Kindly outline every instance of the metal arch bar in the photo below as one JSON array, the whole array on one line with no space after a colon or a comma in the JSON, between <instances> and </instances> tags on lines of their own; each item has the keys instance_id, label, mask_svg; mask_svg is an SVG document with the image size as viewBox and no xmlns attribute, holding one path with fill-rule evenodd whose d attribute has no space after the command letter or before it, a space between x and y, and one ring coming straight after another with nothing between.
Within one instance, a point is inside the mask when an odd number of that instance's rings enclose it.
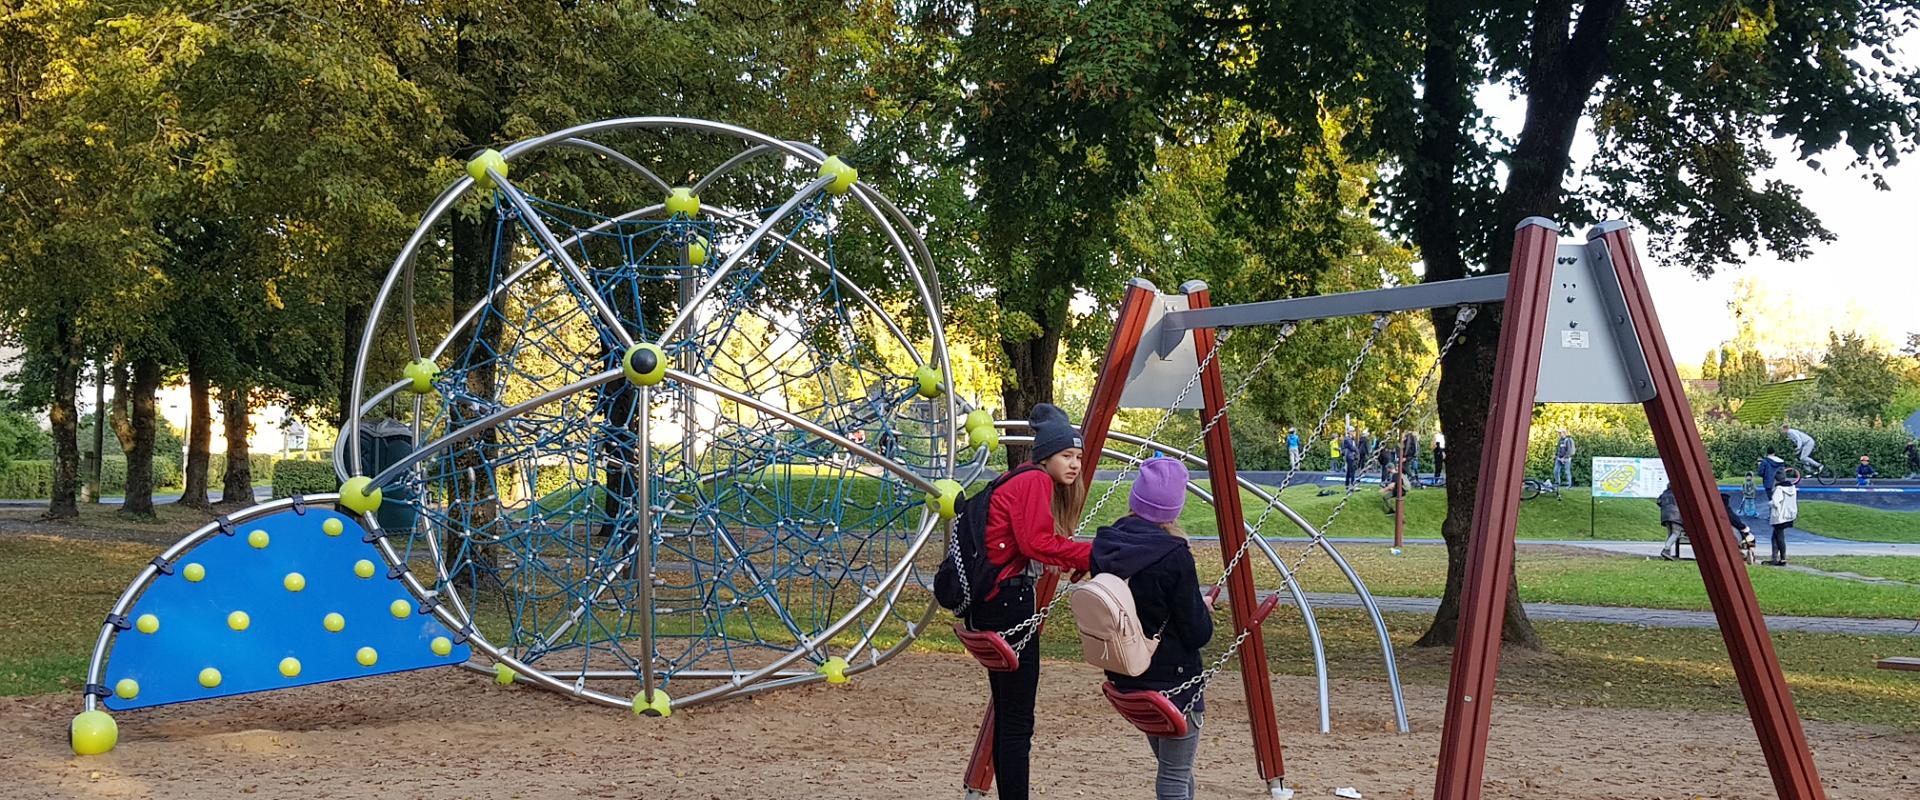
<instances>
[{"instance_id":1,"label":"metal arch bar","mask_svg":"<svg viewBox=\"0 0 1920 800\"><path fill-rule=\"evenodd\" d=\"M222 531L222 521L216 520L205 525L170 545L155 558L153 562L170 562ZM119 596L109 612L109 617L123 617L133 602L159 573L157 564L151 562L145 565ZM109 643L119 631L112 623L103 623L88 665L86 685L100 685ZM237 525L293 507L295 498L288 497L249 507L224 518L227 526ZM300 499L303 503L322 504L338 499L337 493L303 495ZM95 711L99 699L90 693L83 700L84 710Z\"/></svg>"},{"instance_id":2,"label":"metal arch bar","mask_svg":"<svg viewBox=\"0 0 1920 800\"><path fill-rule=\"evenodd\" d=\"M372 486L384 486L436 452L471 438L508 420L540 406L624 377L622 369L613 369L575 381L519 403L499 409L454 430L410 453L372 478Z\"/></svg>"},{"instance_id":3,"label":"metal arch bar","mask_svg":"<svg viewBox=\"0 0 1920 800\"><path fill-rule=\"evenodd\" d=\"M1323 639L1314 609L1288 566L1251 525L1242 523L1248 535L1252 536L1281 576L1283 585L1301 612L1310 643L1316 671L1316 687L1318 696L1320 733L1331 732L1329 678ZM1141 437L1134 437L1166 452L1177 453L1181 459L1203 469L1207 466L1204 459L1193 454L1171 449ZM1210 505L1215 501L1214 494L1190 479L1187 483L1188 492ZM1141 460L1136 454L1129 454L1112 447L1103 447L1103 456L1136 463ZM1032 435L1008 435L1000 438L1004 444L1031 444ZM1243 490L1251 485L1243 477L1239 482ZM1118 440L1124 435L1109 431L1109 437ZM1016 421L1014 425L1024 425L1025 421Z\"/></svg>"},{"instance_id":4,"label":"metal arch bar","mask_svg":"<svg viewBox=\"0 0 1920 800\"><path fill-rule=\"evenodd\" d=\"M581 137L572 137L555 143L555 147L565 147L589 151L606 157L637 173L664 192L671 192L671 187L664 180L629 156L611 147Z\"/></svg>"},{"instance_id":5,"label":"metal arch bar","mask_svg":"<svg viewBox=\"0 0 1920 800\"><path fill-rule=\"evenodd\" d=\"M604 321L612 330L623 347L631 349L635 342L614 310L593 286L591 281L547 226L520 190L499 173L489 169L487 173L520 214L539 242L550 251L552 257L560 264Z\"/></svg>"},{"instance_id":6,"label":"metal arch bar","mask_svg":"<svg viewBox=\"0 0 1920 800\"><path fill-rule=\"evenodd\" d=\"M1382 652L1399 733L1408 733L1410 729L1393 644L1377 603L1357 573L1329 539L1318 534L1317 528L1276 496L1242 476L1239 481L1241 489L1249 492L1273 507L1309 535L1343 573L1355 591L1373 623ZM1178 456L1192 464L1204 468L1206 463L1204 458L1186 451L1150 441L1133 434L1114 432L1109 435L1117 440L1137 445L1156 446L1163 452ZM1283 561L1263 536L1256 536L1255 541L1276 565Z\"/></svg>"},{"instance_id":7,"label":"metal arch bar","mask_svg":"<svg viewBox=\"0 0 1920 800\"><path fill-rule=\"evenodd\" d=\"M1162 317L1156 351L1161 357L1169 354L1189 331L1207 328L1227 328L1372 314L1380 314L1457 305L1499 302L1505 299L1510 275L1498 274L1453 280L1328 295L1320 295L1168 312Z\"/></svg>"},{"instance_id":8,"label":"metal arch bar","mask_svg":"<svg viewBox=\"0 0 1920 800\"><path fill-rule=\"evenodd\" d=\"M762 153L773 152L775 149L765 144L758 144L732 157L701 178L690 188L690 192L697 197L702 190L713 181L723 176L739 165Z\"/></svg>"}]
</instances>

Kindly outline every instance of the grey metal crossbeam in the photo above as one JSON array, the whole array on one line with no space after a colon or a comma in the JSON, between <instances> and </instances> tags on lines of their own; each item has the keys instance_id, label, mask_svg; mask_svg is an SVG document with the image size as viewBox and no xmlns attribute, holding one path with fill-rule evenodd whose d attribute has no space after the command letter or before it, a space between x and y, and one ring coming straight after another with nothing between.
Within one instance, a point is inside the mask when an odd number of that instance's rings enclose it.
<instances>
[{"instance_id":1,"label":"grey metal crossbeam","mask_svg":"<svg viewBox=\"0 0 1920 800\"><path fill-rule=\"evenodd\" d=\"M1509 280L1507 273L1454 280L1329 295L1312 296L1169 312L1162 318L1156 350L1163 357L1177 347L1187 331L1202 328L1226 328L1296 322L1336 317L1386 313L1458 305L1504 301Z\"/></svg>"}]
</instances>

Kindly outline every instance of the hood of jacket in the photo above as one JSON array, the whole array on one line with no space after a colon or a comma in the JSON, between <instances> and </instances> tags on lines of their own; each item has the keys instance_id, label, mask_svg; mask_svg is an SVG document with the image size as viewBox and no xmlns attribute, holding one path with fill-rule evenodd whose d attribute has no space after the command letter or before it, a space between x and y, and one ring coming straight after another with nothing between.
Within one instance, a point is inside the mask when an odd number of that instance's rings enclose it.
<instances>
[{"instance_id":1,"label":"hood of jacket","mask_svg":"<svg viewBox=\"0 0 1920 800\"><path fill-rule=\"evenodd\" d=\"M1130 515L1098 530L1092 546L1092 562L1100 572L1113 574L1123 579L1128 579L1150 567L1177 550L1189 548L1184 538L1170 534L1158 525Z\"/></svg>"}]
</instances>

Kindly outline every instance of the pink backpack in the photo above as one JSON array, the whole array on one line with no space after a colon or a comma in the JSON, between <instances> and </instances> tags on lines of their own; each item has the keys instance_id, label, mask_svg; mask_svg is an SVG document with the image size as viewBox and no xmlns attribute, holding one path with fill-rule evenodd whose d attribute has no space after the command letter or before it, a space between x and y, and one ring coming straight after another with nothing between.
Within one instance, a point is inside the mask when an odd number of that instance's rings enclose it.
<instances>
[{"instance_id":1,"label":"pink backpack","mask_svg":"<svg viewBox=\"0 0 1920 800\"><path fill-rule=\"evenodd\" d=\"M1149 639L1144 633L1128 581L1109 573L1102 573L1075 587L1070 596L1073 616L1080 635L1084 661L1105 670L1129 676L1138 676L1147 669L1160 641L1159 633Z\"/></svg>"}]
</instances>

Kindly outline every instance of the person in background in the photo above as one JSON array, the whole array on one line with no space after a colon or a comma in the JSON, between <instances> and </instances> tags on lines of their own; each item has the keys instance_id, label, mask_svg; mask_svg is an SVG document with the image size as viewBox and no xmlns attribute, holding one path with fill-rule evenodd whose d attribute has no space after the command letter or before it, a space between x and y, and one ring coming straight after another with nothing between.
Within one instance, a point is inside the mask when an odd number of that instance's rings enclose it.
<instances>
[{"instance_id":1,"label":"person in background","mask_svg":"<svg viewBox=\"0 0 1920 800\"><path fill-rule=\"evenodd\" d=\"M1359 466L1364 469L1374 451L1374 443L1371 433L1363 426L1359 428L1356 438L1357 451Z\"/></svg>"},{"instance_id":2,"label":"person in background","mask_svg":"<svg viewBox=\"0 0 1920 800\"><path fill-rule=\"evenodd\" d=\"M1877 472L1870 462L1870 457L1866 455L1861 455L1856 470L1856 487L1869 487L1872 479L1876 476Z\"/></svg>"},{"instance_id":3,"label":"person in background","mask_svg":"<svg viewBox=\"0 0 1920 800\"><path fill-rule=\"evenodd\" d=\"M1906 444L1904 450L1907 468L1907 478L1913 478L1920 477L1920 439L1910 439L1909 443Z\"/></svg>"},{"instance_id":4,"label":"person in background","mask_svg":"<svg viewBox=\"0 0 1920 800\"><path fill-rule=\"evenodd\" d=\"M1576 450L1575 443L1568 430L1562 426L1559 430L1559 436L1555 449L1553 472L1553 481L1556 486L1563 487L1568 487L1573 485L1572 461Z\"/></svg>"},{"instance_id":5,"label":"person in background","mask_svg":"<svg viewBox=\"0 0 1920 800\"><path fill-rule=\"evenodd\" d=\"M1289 456L1290 469L1296 471L1300 468L1301 452L1301 441L1295 428L1289 426L1285 438Z\"/></svg>"},{"instance_id":6,"label":"person in background","mask_svg":"<svg viewBox=\"0 0 1920 800\"><path fill-rule=\"evenodd\" d=\"M1670 484L1656 500L1661 510L1661 522L1668 528L1668 537L1661 551L1662 560L1679 560L1679 540L1685 533L1673 489ZM1731 492L1720 492L1719 496L1728 519L1737 546L1749 548L1755 541L1748 523L1737 513Z\"/></svg>"},{"instance_id":7,"label":"person in background","mask_svg":"<svg viewBox=\"0 0 1920 800\"><path fill-rule=\"evenodd\" d=\"M1413 488L1418 488L1422 486L1419 476L1419 452L1418 447L1419 437L1411 430L1407 430L1401 440L1400 449L1402 472L1403 476L1409 480Z\"/></svg>"},{"instance_id":8,"label":"person in background","mask_svg":"<svg viewBox=\"0 0 1920 800\"><path fill-rule=\"evenodd\" d=\"M1774 489L1781 480L1781 472L1786 466L1785 462L1776 453L1775 447L1768 447L1765 455L1759 460L1756 471L1761 480L1764 497L1772 498Z\"/></svg>"},{"instance_id":9,"label":"person in background","mask_svg":"<svg viewBox=\"0 0 1920 800\"><path fill-rule=\"evenodd\" d=\"M1817 472L1825 467L1811 457L1816 445L1815 440L1809 435L1784 423L1780 429L1792 444L1796 452L1800 463L1811 468Z\"/></svg>"},{"instance_id":10,"label":"person in background","mask_svg":"<svg viewBox=\"0 0 1920 800\"><path fill-rule=\"evenodd\" d=\"M1329 455L1329 472L1342 472L1345 468L1345 463L1343 455L1343 448L1345 441L1345 437L1335 437L1330 439L1328 443Z\"/></svg>"},{"instance_id":11,"label":"person in background","mask_svg":"<svg viewBox=\"0 0 1920 800\"><path fill-rule=\"evenodd\" d=\"M1355 432L1349 431L1342 441L1341 448L1341 457L1345 473L1345 488L1350 492L1356 487L1358 480L1358 471L1364 460L1361 441Z\"/></svg>"},{"instance_id":12,"label":"person in background","mask_svg":"<svg viewBox=\"0 0 1920 800\"><path fill-rule=\"evenodd\" d=\"M1447 448L1444 432L1436 431L1431 452L1434 460L1434 485L1444 485L1445 481L1446 458Z\"/></svg>"},{"instance_id":13,"label":"person in background","mask_svg":"<svg viewBox=\"0 0 1920 800\"><path fill-rule=\"evenodd\" d=\"M1772 528L1771 547L1771 557L1766 563L1775 566L1787 565L1787 531L1797 519L1797 485L1792 479L1786 479L1778 482L1769 495L1769 519Z\"/></svg>"},{"instance_id":14,"label":"person in background","mask_svg":"<svg viewBox=\"0 0 1920 800\"><path fill-rule=\"evenodd\" d=\"M1398 447L1393 433L1388 431L1388 435L1380 440L1374 455L1374 461L1378 467L1378 471L1384 486L1387 475L1394 470L1399 461Z\"/></svg>"}]
</instances>

